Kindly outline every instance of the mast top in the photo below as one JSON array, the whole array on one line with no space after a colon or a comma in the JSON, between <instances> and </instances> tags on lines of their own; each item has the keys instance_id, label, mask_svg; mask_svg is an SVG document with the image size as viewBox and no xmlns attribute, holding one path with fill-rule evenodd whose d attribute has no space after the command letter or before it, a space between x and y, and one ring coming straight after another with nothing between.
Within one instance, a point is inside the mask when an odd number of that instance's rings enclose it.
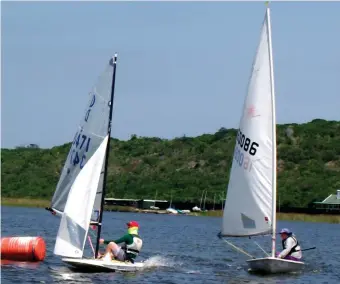
<instances>
[{"instance_id":1,"label":"mast top","mask_svg":"<svg viewBox=\"0 0 340 284\"><path fill-rule=\"evenodd\" d=\"M117 60L117 58L118 54L116 52L114 55L110 60L110 65L113 66L116 64Z\"/></svg>"}]
</instances>

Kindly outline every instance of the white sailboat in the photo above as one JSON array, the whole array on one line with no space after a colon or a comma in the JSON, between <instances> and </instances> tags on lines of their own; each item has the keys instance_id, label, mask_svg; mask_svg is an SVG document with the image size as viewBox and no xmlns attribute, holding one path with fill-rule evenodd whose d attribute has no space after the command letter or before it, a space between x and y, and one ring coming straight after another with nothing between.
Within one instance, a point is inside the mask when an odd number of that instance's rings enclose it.
<instances>
[{"instance_id":1,"label":"white sailboat","mask_svg":"<svg viewBox=\"0 0 340 284\"><path fill-rule=\"evenodd\" d=\"M55 214L60 215L61 219L53 254L61 256L63 261L74 267L98 271L114 270L133 271L143 267L144 263L133 263L114 260L110 262L98 259L99 241L101 233L104 201L110 142L111 125L115 83L117 54L110 61L105 71L99 78L89 94L89 100L75 136L61 174L50 208L45 208ZM85 240L89 240L94 256L90 258L84 258ZM92 229L96 233L94 250L89 233Z\"/></svg>"},{"instance_id":2,"label":"white sailboat","mask_svg":"<svg viewBox=\"0 0 340 284\"><path fill-rule=\"evenodd\" d=\"M271 32L270 10L268 6L262 27L260 41L253 64L251 76L238 130L226 200L223 215L222 228L219 237L245 237L272 234L272 252L263 258L254 258L247 260L250 270L268 273L290 272L303 268L304 262L281 259L275 257L276 239L276 168L276 124L274 79ZM227 241L230 245L235 246Z\"/></svg>"}]
</instances>

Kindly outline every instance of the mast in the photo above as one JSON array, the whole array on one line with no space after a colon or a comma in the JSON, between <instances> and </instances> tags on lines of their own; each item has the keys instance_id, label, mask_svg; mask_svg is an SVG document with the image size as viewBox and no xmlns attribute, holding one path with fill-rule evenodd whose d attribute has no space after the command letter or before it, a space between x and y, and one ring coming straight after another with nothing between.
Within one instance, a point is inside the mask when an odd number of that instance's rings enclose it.
<instances>
[{"instance_id":1,"label":"mast","mask_svg":"<svg viewBox=\"0 0 340 284\"><path fill-rule=\"evenodd\" d=\"M271 251L272 257L275 257L276 241L276 198L277 188L276 183L277 185L276 166L277 163L276 158L276 121L275 98L274 75L273 64L272 43L271 30L270 9L271 8L267 7L267 19L268 45L269 52L270 72L271 93L272 113L272 149L273 153L272 172L273 181L272 184L273 193L272 198L272 253Z\"/></svg>"},{"instance_id":2,"label":"mast","mask_svg":"<svg viewBox=\"0 0 340 284\"><path fill-rule=\"evenodd\" d=\"M169 207L172 208L172 188L170 191L171 196L170 205Z\"/></svg>"},{"instance_id":3,"label":"mast","mask_svg":"<svg viewBox=\"0 0 340 284\"><path fill-rule=\"evenodd\" d=\"M205 191L205 195L204 199L203 208L205 210L206 199L207 193L207 188Z\"/></svg>"},{"instance_id":4,"label":"mast","mask_svg":"<svg viewBox=\"0 0 340 284\"><path fill-rule=\"evenodd\" d=\"M205 189L204 191L203 189L201 198L200 203L200 207L198 208L203 209L201 208L202 206L203 196L205 192Z\"/></svg>"},{"instance_id":5,"label":"mast","mask_svg":"<svg viewBox=\"0 0 340 284\"><path fill-rule=\"evenodd\" d=\"M213 207L213 210L215 210L215 197L216 193L214 193Z\"/></svg>"},{"instance_id":6,"label":"mast","mask_svg":"<svg viewBox=\"0 0 340 284\"><path fill-rule=\"evenodd\" d=\"M108 138L106 150L105 163L102 190L101 206L100 208L98 224L97 238L96 243L95 258L97 258L99 249L99 243L101 231L103 214L104 204L106 189L107 169L109 157L110 148L110 144L112 115L113 106L114 98L115 80L116 74L116 69L117 55L116 53L112 59L113 71L113 73L111 91L111 98L109 103L110 109L109 113L108 130Z\"/></svg>"}]
</instances>

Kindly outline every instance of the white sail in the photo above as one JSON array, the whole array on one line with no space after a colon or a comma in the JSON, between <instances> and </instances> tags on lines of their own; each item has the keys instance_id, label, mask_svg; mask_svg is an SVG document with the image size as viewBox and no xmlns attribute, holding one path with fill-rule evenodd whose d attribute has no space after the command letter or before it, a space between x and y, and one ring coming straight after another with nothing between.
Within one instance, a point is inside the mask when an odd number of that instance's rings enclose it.
<instances>
[{"instance_id":1,"label":"white sail","mask_svg":"<svg viewBox=\"0 0 340 284\"><path fill-rule=\"evenodd\" d=\"M105 164L104 162L102 169L100 177L98 184L96 196L93 208L93 212L91 217L91 221L95 222L99 222L99 217L101 208L102 194L104 178L104 172Z\"/></svg>"},{"instance_id":2,"label":"white sail","mask_svg":"<svg viewBox=\"0 0 340 284\"><path fill-rule=\"evenodd\" d=\"M108 141L109 121L111 106L112 81L116 57L111 59L105 71L100 77L90 93L90 98L83 117L80 123L62 172L57 188L52 199L52 208L62 216L55 246L54 253L59 255L71 257L82 257L85 240L90 224L90 220L94 221L98 221L100 207L102 195L103 178L103 174Z\"/></svg>"},{"instance_id":3,"label":"white sail","mask_svg":"<svg viewBox=\"0 0 340 284\"><path fill-rule=\"evenodd\" d=\"M85 112L80 122L71 147L62 171L56 190L52 199L51 207L58 212L62 213L64 210L70 189L75 179L81 170L90 158L99 147L103 140L107 136L109 119L111 92L113 72L114 62L112 58L103 74L99 78L89 95L88 103L86 107Z\"/></svg>"},{"instance_id":4,"label":"white sail","mask_svg":"<svg viewBox=\"0 0 340 284\"><path fill-rule=\"evenodd\" d=\"M276 158L275 111L275 107L271 60L271 44L269 31L268 14L268 8L262 28L260 40L254 61L247 93L243 107L242 114L237 135L232 166L223 216L221 236L247 236L263 234L272 232L272 223L274 223L272 211L273 207L272 203L275 192L276 181Z\"/></svg>"},{"instance_id":5,"label":"white sail","mask_svg":"<svg viewBox=\"0 0 340 284\"><path fill-rule=\"evenodd\" d=\"M97 150L80 172L76 178L71 188L65 208L62 216L56 241L54 250L54 254L69 257L82 257L87 234L89 227L95 199L103 165L105 160L108 136L107 135Z\"/></svg>"}]
</instances>

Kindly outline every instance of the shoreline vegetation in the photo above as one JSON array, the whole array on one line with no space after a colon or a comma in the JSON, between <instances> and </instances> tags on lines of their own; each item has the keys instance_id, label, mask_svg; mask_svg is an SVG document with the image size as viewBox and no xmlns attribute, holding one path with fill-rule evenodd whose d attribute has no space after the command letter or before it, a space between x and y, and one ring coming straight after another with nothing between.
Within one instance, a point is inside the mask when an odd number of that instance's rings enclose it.
<instances>
[{"instance_id":1,"label":"shoreline vegetation","mask_svg":"<svg viewBox=\"0 0 340 284\"><path fill-rule=\"evenodd\" d=\"M193 203L200 204L203 197L206 204L221 204L225 198L226 190L234 157L235 143L238 129L227 129L222 127L216 133L204 134L194 137L183 136L170 139L166 139L155 137L143 137L133 134L129 140L121 140L111 137L110 154L107 171L106 190L105 198L118 197L124 199L147 199L172 200L172 204L181 203ZM323 200L340 188L340 121L329 121L321 119L315 119L309 122L300 124L293 123L277 125L277 206L283 208L309 208L316 202ZM54 193L64 165L80 166L79 159L75 158L71 161L66 161L71 147L71 142L49 148L41 148L36 144L31 144L19 146L13 149L1 149L1 176L2 184L1 191L2 197L11 198L26 198L50 200ZM72 141L77 144L78 140Z\"/></svg>"},{"instance_id":2,"label":"shoreline vegetation","mask_svg":"<svg viewBox=\"0 0 340 284\"><path fill-rule=\"evenodd\" d=\"M291 213L282 213L278 212L277 215L278 220L283 221L292 221L315 222L319 222L336 224L340 224L340 214L329 215L331 214L313 214ZM44 208L50 206L50 201L42 199L16 198L1 198L1 206L33 207L38 208ZM120 212L148 213L153 214L169 214L164 210L138 209L133 207L109 205L105 205L105 211ZM211 211L199 212L192 212L182 215L199 216L222 217L223 211L221 210L209 210Z\"/></svg>"}]
</instances>

